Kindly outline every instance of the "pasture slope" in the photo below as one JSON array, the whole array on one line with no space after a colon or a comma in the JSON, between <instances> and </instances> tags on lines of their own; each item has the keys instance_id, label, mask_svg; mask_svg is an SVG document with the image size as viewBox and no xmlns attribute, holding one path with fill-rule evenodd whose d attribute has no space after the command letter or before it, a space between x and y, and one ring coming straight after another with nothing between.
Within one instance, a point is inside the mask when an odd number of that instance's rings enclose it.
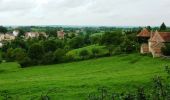
<instances>
[{"instance_id":1,"label":"pasture slope","mask_svg":"<svg viewBox=\"0 0 170 100\"><path fill-rule=\"evenodd\" d=\"M150 82L151 78L157 75L164 75L164 65L170 65L170 61L157 58L158 59L153 59L152 57L144 56L137 54L130 54L128 55L122 55L102 58L77 62L67 63L54 65L42 66L35 66L23 69L19 68L18 64L14 62L10 63L4 63L0 64L0 91L8 90L12 96L17 98L20 100L30 100L30 98L37 98L41 96L41 94L46 94L48 91L55 90L55 91L49 93L50 97L55 100L78 100L87 99L88 93L93 92L99 87L106 86L112 88L113 91L131 91L137 87L142 85L146 85Z\"/></svg>"}]
</instances>

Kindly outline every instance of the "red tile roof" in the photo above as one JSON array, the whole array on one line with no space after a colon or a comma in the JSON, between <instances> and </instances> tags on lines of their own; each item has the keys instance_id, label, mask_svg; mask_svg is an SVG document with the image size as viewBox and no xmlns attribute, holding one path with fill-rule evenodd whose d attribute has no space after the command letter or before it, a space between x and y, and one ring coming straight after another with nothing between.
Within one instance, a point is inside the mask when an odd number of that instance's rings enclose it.
<instances>
[{"instance_id":1,"label":"red tile roof","mask_svg":"<svg viewBox=\"0 0 170 100\"><path fill-rule=\"evenodd\" d=\"M136 36L141 37L150 37L151 33L145 28Z\"/></svg>"},{"instance_id":2,"label":"red tile roof","mask_svg":"<svg viewBox=\"0 0 170 100\"><path fill-rule=\"evenodd\" d=\"M165 42L170 42L170 32L159 32L159 34Z\"/></svg>"}]
</instances>

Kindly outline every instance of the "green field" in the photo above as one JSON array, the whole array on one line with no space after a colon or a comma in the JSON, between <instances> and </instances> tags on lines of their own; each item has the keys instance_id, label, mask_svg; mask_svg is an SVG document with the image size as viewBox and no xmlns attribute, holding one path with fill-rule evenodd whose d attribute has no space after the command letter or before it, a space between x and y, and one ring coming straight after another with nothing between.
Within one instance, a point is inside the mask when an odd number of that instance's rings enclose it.
<instances>
[{"instance_id":1,"label":"green field","mask_svg":"<svg viewBox=\"0 0 170 100\"><path fill-rule=\"evenodd\" d=\"M131 54L129 55L121 55L113 57L109 57L77 62L61 64L56 65L40 66L32 67L23 69L18 67L20 66L16 63L4 63L0 64L0 91L8 90L11 95L18 98L20 100L29 100L33 97L39 96L43 93L45 93L52 89L56 89L55 93L48 94L55 100L79 100L86 99L89 93L95 91L99 87L106 86L111 88L115 91L126 91L124 90L130 91L141 85L146 85L150 82L151 78L157 75L163 75L164 71L164 66L170 64L169 60L155 59L151 58L153 57L141 56L138 54Z\"/></svg>"},{"instance_id":2,"label":"green field","mask_svg":"<svg viewBox=\"0 0 170 100\"><path fill-rule=\"evenodd\" d=\"M105 46L95 45L89 45L91 46L87 46L82 48L75 49L70 51L65 55L73 57L75 59L81 59L81 56L80 58L79 53L83 50L87 50L89 52L89 56L92 56L92 49L94 49L94 48L99 50L98 56L103 56L108 54L109 52L106 48Z\"/></svg>"}]
</instances>

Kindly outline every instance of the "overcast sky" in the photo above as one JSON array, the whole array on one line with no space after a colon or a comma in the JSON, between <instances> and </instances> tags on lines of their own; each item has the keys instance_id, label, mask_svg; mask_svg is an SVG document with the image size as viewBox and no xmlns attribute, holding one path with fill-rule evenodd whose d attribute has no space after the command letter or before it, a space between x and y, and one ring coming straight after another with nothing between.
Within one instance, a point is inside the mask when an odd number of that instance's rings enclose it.
<instances>
[{"instance_id":1,"label":"overcast sky","mask_svg":"<svg viewBox=\"0 0 170 100\"><path fill-rule=\"evenodd\" d=\"M0 0L0 24L3 25L97 25L120 26L144 26L148 25L155 26L159 25L163 22L165 22L169 27L170 25L170 0Z\"/></svg>"}]
</instances>

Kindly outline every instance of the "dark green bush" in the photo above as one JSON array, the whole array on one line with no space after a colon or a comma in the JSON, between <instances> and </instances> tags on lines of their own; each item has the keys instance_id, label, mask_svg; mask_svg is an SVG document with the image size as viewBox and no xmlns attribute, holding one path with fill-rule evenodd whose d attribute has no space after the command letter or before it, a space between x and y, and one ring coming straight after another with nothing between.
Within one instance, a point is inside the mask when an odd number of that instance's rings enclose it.
<instances>
[{"instance_id":1,"label":"dark green bush","mask_svg":"<svg viewBox=\"0 0 170 100\"><path fill-rule=\"evenodd\" d=\"M88 50L84 49L79 52L79 56L80 56L82 60L85 59L87 59L89 57L89 53Z\"/></svg>"},{"instance_id":2,"label":"dark green bush","mask_svg":"<svg viewBox=\"0 0 170 100\"><path fill-rule=\"evenodd\" d=\"M57 48L57 43L53 40L46 40L43 44L45 52L50 52L51 51L52 52L56 50Z\"/></svg>"},{"instance_id":3,"label":"dark green bush","mask_svg":"<svg viewBox=\"0 0 170 100\"><path fill-rule=\"evenodd\" d=\"M41 60L45 52L43 46L39 44L35 43L36 44L32 44L29 49L28 52L28 56L33 60Z\"/></svg>"},{"instance_id":4,"label":"dark green bush","mask_svg":"<svg viewBox=\"0 0 170 100\"><path fill-rule=\"evenodd\" d=\"M22 69L23 68L28 67L34 65L30 58L28 57L23 58L20 62L19 60L19 63Z\"/></svg>"},{"instance_id":5,"label":"dark green bush","mask_svg":"<svg viewBox=\"0 0 170 100\"><path fill-rule=\"evenodd\" d=\"M27 56L25 55L27 55L25 50L21 48L15 48L13 51L12 57L13 55L14 60L19 61L21 61L23 59L25 59L23 58Z\"/></svg>"},{"instance_id":6,"label":"dark green bush","mask_svg":"<svg viewBox=\"0 0 170 100\"><path fill-rule=\"evenodd\" d=\"M55 63L59 63L64 61L64 58L66 53L64 49L57 49L54 53L54 61Z\"/></svg>"},{"instance_id":7,"label":"dark green bush","mask_svg":"<svg viewBox=\"0 0 170 100\"><path fill-rule=\"evenodd\" d=\"M70 48L76 49L77 48L83 47L84 45L84 37L82 36L78 36L76 37L75 37L70 40L69 39L68 45L69 43Z\"/></svg>"},{"instance_id":8,"label":"dark green bush","mask_svg":"<svg viewBox=\"0 0 170 100\"><path fill-rule=\"evenodd\" d=\"M92 52L93 57L98 57L98 55L100 52L101 51L97 48L92 48L91 52Z\"/></svg>"},{"instance_id":9,"label":"dark green bush","mask_svg":"<svg viewBox=\"0 0 170 100\"><path fill-rule=\"evenodd\" d=\"M165 45L166 46L161 49L162 53L166 56L170 56L170 43L166 43Z\"/></svg>"},{"instance_id":10,"label":"dark green bush","mask_svg":"<svg viewBox=\"0 0 170 100\"><path fill-rule=\"evenodd\" d=\"M42 64L48 65L49 64L53 64L54 62L54 57L53 52L47 52L49 53L45 53L42 60Z\"/></svg>"},{"instance_id":11,"label":"dark green bush","mask_svg":"<svg viewBox=\"0 0 170 100\"><path fill-rule=\"evenodd\" d=\"M8 51L4 53L5 57L5 60L9 62L14 61L13 50L13 48L9 48L6 50Z\"/></svg>"}]
</instances>

